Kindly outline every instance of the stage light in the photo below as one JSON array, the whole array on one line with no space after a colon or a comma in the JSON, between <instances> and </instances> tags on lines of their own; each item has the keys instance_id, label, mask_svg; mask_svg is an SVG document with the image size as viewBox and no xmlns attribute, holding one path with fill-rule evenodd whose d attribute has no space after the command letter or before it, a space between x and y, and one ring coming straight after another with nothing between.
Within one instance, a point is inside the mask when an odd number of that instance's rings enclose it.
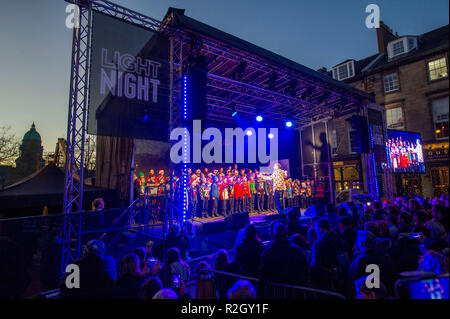
<instances>
[{"instance_id":1,"label":"stage light","mask_svg":"<svg viewBox=\"0 0 450 319\"><path fill-rule=\"evenodd\" d=\"M234 103L232 103L231 106L231 115L232 117L236 116L238 112L237 112L236 108L236 104Z\"/></svg>"},{"instance_id":2,"label":"stage light","mask_svg":"<svg viewBox=\"0 0 450 319\"><path fill-rule=\"evenodd\" d=\"M271 133L269 133L268 136L269 139L271 139L275 136Z\"/></svg>"},{"instance_id":3,"label":"stage light","mask_svg":"<svg viewBox=\"0 0 450 319\"><path fill-rule=\"evenodd\" d=\"M252 134L252 131L250 130L249 130L245 133L249 136L253 135Z\"/></svg>"},{"instance_id":4,"label":"stage light","mask_svg":"<svg viewBox=\"0 0 450 319\"><path fill-rule=\"evenodd\" d=\"M257 115L259 116L256 116L256 121L260 122L263 121L263 117L261 115Z\"/></svg>"},{"instance_id":5,"label":"stage light","mask_svg":"<svg viewBox=\"0 0 450 319\"><path fill-rule=\"evenodd\" d=\"M290 121L286 121L285 125L287 125L285 126L289 128L292 127L293 123Z\"/></svg>"}]
</instances>

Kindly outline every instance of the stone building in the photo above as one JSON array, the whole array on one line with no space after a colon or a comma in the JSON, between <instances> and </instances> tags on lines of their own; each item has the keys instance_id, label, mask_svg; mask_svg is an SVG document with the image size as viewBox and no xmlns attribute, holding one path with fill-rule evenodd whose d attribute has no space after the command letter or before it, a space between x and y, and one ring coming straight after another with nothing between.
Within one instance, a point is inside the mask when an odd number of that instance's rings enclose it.
<instances>
[{"instance_id":1,"label":"stone building","mask_svg":"<svg viewBox=\"0 0 450 319\"><path fill-rule=\"evenodd\" d=\"M40 134L36 130L34 122L33 123L30 130L26 132L23 138L22 143L20 146L20 154L16 161L16 170L15 174L18 178L22 178L28 176L38 170L44 167L43 150L41 138Z\"/></svg>"},{"instance_id":2,"label":"stone building","mask_svg":"<svg viewBox=\"0 0 450 319\"><path fill-rule=\"evenodd\" d=\"M416 132L421 134L426 170L426 174L403 173L394 175L394 194L414 193L428 197L437 196L443 193L448 193L449 177L448 157L449 139L448 119L449 109L449 81L448 76L449 26L447 25L420 35L408 35L400 36L382 22L377 30L378 53L360 60L349 59L334 66L329 74L335 78L374 95L376 103L385 109L387 128L391 129ZM348 151L348 125L342 120L334 123L332 146L334 156L335 175L339 186L339 173L347 171L347 175L343 174L342 178L361 180L359 156Z\"/></svg>"}]
</instances>

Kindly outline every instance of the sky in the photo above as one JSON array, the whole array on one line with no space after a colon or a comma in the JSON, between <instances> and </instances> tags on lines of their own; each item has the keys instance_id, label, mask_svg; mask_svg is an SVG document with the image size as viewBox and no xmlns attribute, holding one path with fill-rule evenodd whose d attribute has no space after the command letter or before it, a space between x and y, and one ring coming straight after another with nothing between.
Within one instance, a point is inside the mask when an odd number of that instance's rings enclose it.
<instances>
[{"instance_id":1,"label":"sky","mask_svg":"<svg viewBox=\"0 0 450 319\"><path fill-rule=\"evenodd\" d=\"M324 66L329 68L348 58L360 59L377 53L376 31L365 27L366 14L365 9L368 4L377 4L380 8L381 19L400 35L421 34L449 23L449 0L382 0L203 0L114 0L114 2L159 20L163 19L168 7L184 8L186 15L260 46L316 70ZM44 152L54 151L58 136L66 138L72 31L65 26L67 3L63 0L0 0L0 126L11 126L11 132L21 139L34 121L43 141Z\"/></svg>"}]
</instances>

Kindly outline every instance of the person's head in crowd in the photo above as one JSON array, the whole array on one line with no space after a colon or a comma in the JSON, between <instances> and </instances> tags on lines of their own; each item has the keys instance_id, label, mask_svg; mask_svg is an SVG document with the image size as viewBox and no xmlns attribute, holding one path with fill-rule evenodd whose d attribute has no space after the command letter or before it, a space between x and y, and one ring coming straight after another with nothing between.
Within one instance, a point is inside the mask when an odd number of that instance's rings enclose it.
<instances>
[{"instance_id":1,"label":"person's head in crowd","mask_svg":"<svg viewBox=\"0 0 450 319\"><path fill-rule=\"evenodd\" d=\"M166 261L167 265L169 265L180 260L180 253L179 249L175 247L172 247L168 249L166 253Z\"/></svg>"},{"instance_id":2,"label":"person's head in crowd","mask_svg":"<svg viewBox=\"0 0 450 319\"><path fill-rule=\"evenodd\" d=\"M317 234L314 228L309 228L307 232L307 240L309 244L312 244L316 239L317 241Z\"/></svg>"},{"instance_id":3,"label":"person's head in crowd","mask_svg":"<svg viewBox=\"0 0 450 319\"><path fill-rule=\"evenodd\" d=\"M322 218L317 220L316 219L314 227L318 238L320 236L323 234L327 233L331 231L331 226L327 219L326 218Z\"/></svg>"},{"instance_id":4,"label":"person's head in crowd","mask_svg":"<svg viewBox=\"0 0 450 319\"><path fill-rule=\"evenodd\" d=\"M358 207L354 206L353 205L350 209L351 215L353 216L357 216L359 215L358 211Z\"/></svg>"},{"instance_id":5,"label":"person's head in crowd","mask_svg":"<svg viewBox=\"0 0 450 319\"><path fill-rule=\"evenodd\" d=\"M446 231L444 226L441 223L433 221L430 221L426 223L426 227L430 233L430 237L437 238L443 238L447 237Z\"/></svg>"},{"instance_id":6,"label":"person's head in crowd","mask_svg":"<svg viewBox=\"0 0 450 319\"><path fill-rule=\"evenodd\" d=\"M285 225L281 223L280 223L276 225L274 229L274 241L280 241L285 240L288 238L288 234L287 229Z\"/></svg>"},{"instance_id":7,"label":"person's head in crowd","mask_svg":"<svg viewBox=\"0 0 450 319\"><path fill-rule=\"evenodd\" d=\"M249 281L245 280L238 280L233 286L232 288L228 290L228 299L256 299L256 291L254 287Z\"/></svg>"},{"instance_id":8,"label":"person's head in crowd","mask_svg":"<svg viewBox=\"0 0 450 319\"><path fill-rule=\"evenodd\" d=\"M397 216L393 215L394 214L390 214L386 216L385 220L389 227L390 226L397 226L398 224L398 220Z\"/></svg>"},{"instance_id":9,"label":"person's head in crowd","mask_svg":"<svg viewBox=\"0 0 450 319\"><path fill-rule=\"evenodd\" d=\"M132 276L139 275L140 275L140 267L139 258L136 254L132 253L130 253L122 258L122 259L119 266L119 272L121 276L132 275Z\"/></svg>"},{"instance_id":10,"label":"person's head in crowd","mask_svg":"<svg viewBox=\"0 0 450 319\"><path fill-rule=\"evenodd\" d=\"M378 231L378 237L383 238L389 238L390 236L389 226L387 222L383 220L377 220L376 223Z\"/></svg>"},{"instance_id":11,"label":"person's head in crowd","mask_svg":"<svg viewBox=\"0 0 450 319\"><path fill-rule=\"evenodd\" d=\"M277 224L281 224L281 222L277 221L272 221L269 225L269 234L272 239L274 239L274 230Z\"/></svg>"},{"instance_id":12,"label":"person's head in crowd","mask_svg":"<svg viewBox=\"0 0 450 319\"><path fill-rule=\"evenodd\" d=\"M347 230L347 229L351 229L353 227L353 223L351 218L346 216L342 217L341 216L338 220L338 226L340 231L343 232Z\"/></svg>"},{"instance_id":13,"label":"person's head in crowd","mask_svg":"<svg viewBox=\"0 0 450 319\"><path fill-rule=\"evenodd\" d=\"M387 291L385 287L381 281L380 283L380 287L378 288L368 288L367 281L372 281L375 279L369 275L369 276L358 279L354 282L356 290L356 299L385 299L387 296Z\"/></svg>"},{"instance_id":14,"label":"person's head in crowd","mask_svg":"<svg viewBox=\"0 0 450 319\"><path fill-rule=\"evenodd\" d=\"M227 267L229 263L229 256L228 252L225 249L221 249L217 251L214 257L213 264L213 269L216 270L226 270Z\"/></svg>"},{"instance_id":15,"label":"person's head in crowd","mask_svg":"<svg viewBox=\"0 0 450 319\"><path fill-rule=\"evenodd\" d=\"M428 220L428 216L423 210L419 210L415 212L413 216L413 224L416 225L420 225L425 224Z\"/></svg>"},{"instance_id":16,"label":"person's head in crowd","mask_svg":"<svg viewBox=\"0 0 450 319\"><path fill-rule=\"evenodd\" d=\"M289 210L287 212L287 218L288 222L292 222L298 220L299 216L300 218L300 213L299 209L295 208L289 208Z\"/></svg>"},{"instance_id":17,"label":"person's head in crowd","mask_svg":"<svg viewBox=\"0 0 450 319\"><path fill-rule=\"evenodd\" d=\"M328 203L326 206L326 212L327 214L331 214L335 213L335 207L333 203Z\"/></svg>"},{"instance_id":18,"label":"person's head in crowd","mask_svg":"<svg viewBox=\"0 0 450 319\"><path fill-rule=\"evenodd\" d=\"M397 206L391 205L387 207L387 213L390 215L398 216L400 212L399 208Z\"/></svg>"},{"instance_id":19,"label":"person's head in crowd","mask_svg":"<svg viewBox=\"0 0 450 319\"><path fill-rule=\"evenodd\" d=\"M398 219L399 231L402 232L407 232L411 230L411 221L412 223L411 217L408 213L404 212L402 212L398 215Z\"/></svg>"},{"instance_id":20,"label":"person's head in crowd","mask_svg":"<svg viewBox=\"0 0 450 319\"><path fill-rule=\"evenodd\" d=\"M139 259L140 269L142 270L145 265L147 253L146 248L142 247L136 247L132 252L132 253L137 255Z\"/></svg>"},{"instance_id":21,"label":"person's head in crowd","mask_svg":"<svg viewBox=\"0 0 450 319\"><path fill-rule=\"evenodd\" d=\"M257 234L256 227L254 224L247 224L244 229L244 234L243 241L246 242L253 242L260 241Z\"/></svg>"},{"instance_id":22,"label":"person's head in crowd","mask_svg":"<svg viewBox=\"0 0 450 319\"><path fill-rule=\"evenodd\" d=\"M373 202L373 206L374 210L381 210L382 208L382 204L381 202L376 200L376 201Z\"/></svg>"},{"instance_id":23,"label":"person's head in crowd","mask_svg":"<svg viewBox=\"0 0 450 319\"><path fill-rule=\"evenodd\" d=\"M439 221L445 217L447 215L448 217L448 207L446 207L440 204L438 204L432 206L432 214L433 218L435 221Z\"/></svg>"},{"instance_id":24,"label":"person's head in crowd","mask_svg":"<svg viewBox=\"0 0 450 319\"><path fill-rule=\"evenodd\" d=\"M356 246L358 250L358 251L362 253L368 251L366 250L374 249L376 246L376 237L372 232L368 231L358 231L357 235Z\"/></svg>"},{"instance_id":25,"label":"person's head in crowd","mask_svg":"<svg viewBox=\"0 0 450 319\"><path fill-rule=\"evenodd\" d=\"M92 211L101 210L103 210L105 206L105 204L103 198L96 198L92 203Z\"/></svg>"},{"instance_id":26,"label":"person's head in crowd","mask_svg":"<svg viewBox=\"0 0 450 319\"><path fill-rule=\"evenodd\" d=\"M210 269L210 268L209 264L205 261L202 261L196 265L195 271L197 276L201 275L202 274L206 272L204 271Z\"/></svg>"},{"instance_id":27,"label":"person's head in crowd","mask_svg":"<svg viewBox=\"0 0 450 319\"><path fill-rule=\"evenodd\" d=\"M342 206L339 206L337 209L337 216L339 217L348 216L348 212L346 207Z\"/></svg>"},{"instance_id":28,"label":"person's head in crowd","mask_svg":"<svg viewBox=\"0 0 450 319\"><path fill-rule=\"evenodd\" d=\"M408 201L408 210L410 213L414 213L415 212L419 209L420 209L420 205L418 201L414 199L412 199Z\"/></svg>"},{"instance_id":29,"label":"person's head in crowd","mask_svg":"<svg viewBox=\"0 0 450 319\"><path fill-rule=\"evenodd\" d=\"M178 299L178 297L177 293L173 290L168 288L164 288L160 290L151 298L154 299Z\"/></svg>"},{"instance_id":30,"label":"person's head in crowd","mask_svg":"<svg viewBox=\"0 0 450 319\"><path fill-rule=\"evenodd\" d=\"M140 298L143 299L152 299L158 291L160 291L163 287L163 285L159 277L155 276L151 276L144 282L141 288L140 293ZM157 299L161 299L163 298L159 298Z\"/></svg>"},{"instance_id":31,"label":"person's head in crowd","mask_svg":"<svg viewBox=\"0 0 450 319\"><path fill-rule=\"evenodd\" d=\"M90 240L85 246L83 250L83 254L86 256L87 255L93 255L101 257L103 257L105 253L106 248L104 243L102 241L98 240Z\"/></svg>"},{"instance_id":32,"label":"person's head in crowd","mask_svg":"<svg viewBox=\"0 0 450 319\"><path fill-rule=\"evenodd\" d=\"M290 242L295 245L300 247L304 250L309 250L310 248L305 238L300 234L295 234L290 237Z\"/></svg>"},{"instance_id":33,"label":"person's head in crowd","mask_svg":"<svg viewBox=\"0 0 450 319\"><path fill-rule=\"evenodd\" d=\"M375 222L371 221L364 223L364 229L365 231L369 231L373 234L378 237L379 235L379 231L378 224Z\"/></svg>"}]
</instances>

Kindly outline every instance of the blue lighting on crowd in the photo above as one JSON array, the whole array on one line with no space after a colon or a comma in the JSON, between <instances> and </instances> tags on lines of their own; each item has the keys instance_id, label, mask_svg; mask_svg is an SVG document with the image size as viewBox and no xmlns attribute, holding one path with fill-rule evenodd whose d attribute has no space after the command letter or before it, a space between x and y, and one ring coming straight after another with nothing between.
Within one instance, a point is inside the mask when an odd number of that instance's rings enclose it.
<instances>
[{"instance_id":1,"label":"blue lighting on crowd","mask_svg":"<svg viewBox=\"0 0 450 319\"><path fill-rule=\"evenodd\" d=\"M263 121L263 117L261 115L257 115L259 116L256 116L256 121L260 122Z\"/></svg>"},{"instance_id":2,"label":"blue lighting on crowd","mask_svg":"<svg viewBox=\"0 0 450 319\"><path fill-rule=\"evenodd\" d=\"M289 128L292 127L293 123L290 121L286 121L285 126Z\"/></svg>"}]
</instances>

